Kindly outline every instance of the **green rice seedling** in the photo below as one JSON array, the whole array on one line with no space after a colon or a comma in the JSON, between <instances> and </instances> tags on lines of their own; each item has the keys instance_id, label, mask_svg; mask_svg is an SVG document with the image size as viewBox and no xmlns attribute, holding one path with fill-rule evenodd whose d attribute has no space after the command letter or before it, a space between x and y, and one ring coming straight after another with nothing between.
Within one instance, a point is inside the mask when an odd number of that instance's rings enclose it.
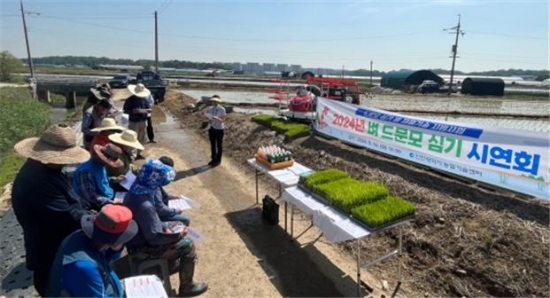
<instances>
[{"instance_id":1,"label":"green rice seedling","mask_svg":"<svg viewBox=\"0 0 550 298\"><path fill-rule=\"evenodd\" d=\"M256 122L263 125L270 126L271 122L276 119L276 118L270 115L265 114L261 114L252 117L252 121Z\"/></svg>"},{"instance_id":2,"label":"green rice seedling","mask_svg":"<svg viewBox=\"0 0 550 298\"><path fill-rule=\"evenodd\" d=\"M416 212L416 208L412 203L400 198L392 196L389 196L384 199L368 204L359 206L352 209L352 216L365 223L368 227L375 228L385 225L414 214Z\"/></svg>"},{"instance_id":3,"label":"green rice seedling","mask_svg":"<svg viewBox=\"0 0 550 298\"><path fill-rule=\"evenodd\" d=\"M307 135L309 134L309 126L305 124L290 122L283 121L276 117L270 115L263 114L252 117L252 121L253 121L268 127L280 133L284 134L287 139L290 139Z\"/></svg>"},{"instance_id":4,"label":"green rice seedling","mask_svg":"<svg viewBox=\"0 0 550 298\"><path fill-rule=\"evenodd\" d=\"M350 177L348 173L335 169L327 169L320 171L316 172L306 177L301 177L302 181L306 187L310 188L315 185L321 184L337 180Z\"/></svg>"},{"instance_id":5,"label":"green rice seedling","mask_svg":"<svg viewBox=\"0 0 550 298\"><path fill-rule=\"evenodd\" d=\"M361 205L371 203L383 199L389 195L389 191L387 187L381 183L368 181L360 181L350 178L346 178L314 186L316 192L325 198L330 202L348 213L350 213L353 208Z\"/></svg>"}]
</instances>

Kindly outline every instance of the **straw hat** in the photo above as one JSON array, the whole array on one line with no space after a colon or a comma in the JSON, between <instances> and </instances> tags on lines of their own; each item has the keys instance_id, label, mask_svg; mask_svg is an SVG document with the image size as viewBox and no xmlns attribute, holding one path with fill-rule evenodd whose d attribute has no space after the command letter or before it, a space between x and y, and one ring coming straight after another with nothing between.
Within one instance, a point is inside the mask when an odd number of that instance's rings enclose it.
<instances>
[{"instance_id":1,"label":"straw hat","mask_svg":"<svg viewBox=\"0 0 550 298\"><path fill-rule=\"evenodd\" d=\"M130 84L127 87L127 88L132 94L138 97L146 97L150 95L152 93L142 84L140 83L136 85Z\"/></svg>"},{"instance_id":2,"label":"straw hat","mask_svg":"<svg viewBox=\"0 0 550 298\"><path fill-rule=\"evenodd\" d=\"M221 98L220 100L219 96L215 95L209 99L211 100L209 101L214 102L221 103Z\"/></svg>"},{"instance_id":3,"label":"straw hat","mask_svg":"<svg viewBox=\"0 0 550 298\"><path fill-rule=\"evenodd\" d=\"M117 144L123 145L140 150L144 150L144 148L142 144L138 141L138 136L136 132L132 130L127 129L122 132L123 133L118 133L112 134L108 136L109 140Z\"/></svg>"},{"instance_id":4,"label":"straw hat","mask_svg":"<svg viewBox=\"0 0 550 298\"><path fill-rule=\"evenodd\" d=\"M90 89L90 91L97 99L101 100L105 100L110 99L110 98L112 95L109 89L107 89L101 86L97 86L95 87Z\"/></svg>"},{"instance_id":5,"label":"straw hat","mask_svg":"<svg viewBox=\"0 0 550 298\"><path fill-rule=\"evenodd\" d=\"M122 131L126 129L124 127L117 125L116 120L113 118L105 118L101 121L101 125L99 127L91 129L91 131L97 132L109 130L113 130Z\"/></svg>"},{"instance_id":6,"label":"straw hat","mask_svg":"<svg viewBox=\"0 0 550 298\"><path fill-rule=\"evenodd\" d=\"M120 158L121 153L122 155L122 150L114 144L108 144L104 146L98 145L94 145L93 148L94 152L104 163L113 168L118 168L123 166L124 162Z\"/></svg>"},{"instance_id":7,"label":"straw hat","mask_svg":"<svg viewBox=\"0 0 550 298\"><path fill-rule=\"evenodd\" d=\"M65 124L57 124L51 126L42 134L40 138L36 137L24 139L16 144L14 148L19 155L36 160L44 164L57 164L61 165L82 163L91 157L88 151L78 146L73 129Z\"/></svg>"}]
</instances>

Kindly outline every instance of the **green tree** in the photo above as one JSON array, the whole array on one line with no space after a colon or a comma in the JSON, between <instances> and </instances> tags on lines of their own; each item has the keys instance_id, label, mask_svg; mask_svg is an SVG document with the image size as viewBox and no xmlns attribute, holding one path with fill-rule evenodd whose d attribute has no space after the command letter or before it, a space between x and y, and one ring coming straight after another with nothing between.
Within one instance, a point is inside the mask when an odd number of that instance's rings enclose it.
<instances>
[{"instance_id":1,"label":"green tree","mask_svg":"<svg viewBox=\"0 0 550 298\"><path fill-rule=\"evenodd\" d=\"M5 81L9 81L13 73L14 73L22 69L23 65L21 61L10 53L9 51L4 51L0 52L0 80Z\"/></svg>"},{"instance_id":2,"label":"green tree","mask_svg":"<svg viewBox=\"0 0 550 298\"><path fill-rule=\"evenodd\" d=\"M536 78L535 80L538 81L543 81L549 78L550 76L548 73L543 73L545 74L539 74Z\"/></svg>"}]
</instances>

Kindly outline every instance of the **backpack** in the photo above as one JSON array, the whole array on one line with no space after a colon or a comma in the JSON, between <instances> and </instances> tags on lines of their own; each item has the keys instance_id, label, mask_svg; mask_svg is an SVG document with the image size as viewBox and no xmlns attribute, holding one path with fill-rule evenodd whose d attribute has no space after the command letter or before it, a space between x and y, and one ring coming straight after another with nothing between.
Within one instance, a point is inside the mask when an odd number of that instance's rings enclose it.
<instances>
[{"instance_id":1,"label":"backpack","mask_svg":"<svg viewBox=\"0 0 550 298\"><path fill-rule=\"evenodd\" d=\"M279 204L276 203L275 200L268 195L267 195L263 198L262 203L263 204L262 211L262 217L267 223L271 225L275 225L279 223Z\"/></svg>"}]
</instances>

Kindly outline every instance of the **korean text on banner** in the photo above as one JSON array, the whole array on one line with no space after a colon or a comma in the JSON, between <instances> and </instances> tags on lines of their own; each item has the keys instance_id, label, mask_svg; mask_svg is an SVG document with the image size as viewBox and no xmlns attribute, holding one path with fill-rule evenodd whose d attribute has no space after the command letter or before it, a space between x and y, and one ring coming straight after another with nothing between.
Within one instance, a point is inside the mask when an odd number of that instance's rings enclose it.
<instances>
[{"instance_id":1,"label":"korean text on banner","mask_svg":"<svg viewBox=\"0 0 550 298\"><path fill-rule=\"evenodd\" d=\"M447 122L442 122L410 116L319 98L317 105L317 120L314 126L318 132L357 145L467 178L541 198L550 200L549 188L550 174L548 160L548 153L550 142L547 135L543 133L515 130L506 130L485 126L476 126Z\"/></svg>"}]
</instances>

